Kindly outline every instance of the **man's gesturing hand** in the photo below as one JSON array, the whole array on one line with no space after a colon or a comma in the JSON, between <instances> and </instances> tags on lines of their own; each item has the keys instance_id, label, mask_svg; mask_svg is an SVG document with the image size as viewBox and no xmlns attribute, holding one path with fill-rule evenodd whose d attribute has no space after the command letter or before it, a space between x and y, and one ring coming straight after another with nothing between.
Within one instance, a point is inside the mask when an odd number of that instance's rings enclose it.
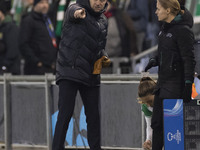
<instances>
[{"instance_id":1,"label":"man's gesturing hand","mask_svg":"<svg viewBox=\"0 0 200 150\"><path fill-rule=\"evenodd\" d=\"M86 17L86 13L84 8L78 10L76 10L74 14L75 19L76 18L80 18L83 19Z\"/></svg>"}]
</instances>

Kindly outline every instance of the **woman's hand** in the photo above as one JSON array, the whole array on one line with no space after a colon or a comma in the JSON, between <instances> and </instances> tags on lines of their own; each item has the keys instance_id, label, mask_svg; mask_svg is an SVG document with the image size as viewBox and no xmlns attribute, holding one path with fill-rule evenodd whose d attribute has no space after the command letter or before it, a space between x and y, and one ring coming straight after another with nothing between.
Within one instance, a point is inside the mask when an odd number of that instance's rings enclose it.
<instances>
[{"instance_id":1,"label":"woman's hand","mask_svg":"<svg viewBox=\"0 0 200 150\"><path fill-rule=\"evenodd\" d=\"M146 140L143 144L143 148L146 150L151 150L152 148L152 144L151 140Z\"/></svg>"}]
</instances>

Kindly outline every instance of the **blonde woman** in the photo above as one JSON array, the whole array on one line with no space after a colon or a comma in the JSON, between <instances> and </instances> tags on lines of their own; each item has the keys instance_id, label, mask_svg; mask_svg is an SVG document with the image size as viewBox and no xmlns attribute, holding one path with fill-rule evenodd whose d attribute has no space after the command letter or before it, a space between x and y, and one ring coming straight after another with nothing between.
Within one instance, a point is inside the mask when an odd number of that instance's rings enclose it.
<instances>
[{"instance_id":1,"label":"blonde woman","mask_svg":"<svg viewBox=\"0 0 200 150\"><path fill-rule=\"evenodd\" d=\"M155 94L153 115L152 116L152 122L151 126L153 130L152 150L162 150L163 144L163 104L163 99L174 99L183 98L184 102L190 102L191 98L192 89L192 85L194 78L194 70L195 64L193 51L194 37L193 33L191 29L193 25L193 20L192 16L187 9L180 7L178 0L157 0L157 8L156 13L158 17L158 20L163 22L160 32L158 36L158 52L156 56L150 59L148 64L145 69L146 72L149 69L154 66L158 66L158 80L156 88L157 90Z\"/></svg>"}]
</instances>

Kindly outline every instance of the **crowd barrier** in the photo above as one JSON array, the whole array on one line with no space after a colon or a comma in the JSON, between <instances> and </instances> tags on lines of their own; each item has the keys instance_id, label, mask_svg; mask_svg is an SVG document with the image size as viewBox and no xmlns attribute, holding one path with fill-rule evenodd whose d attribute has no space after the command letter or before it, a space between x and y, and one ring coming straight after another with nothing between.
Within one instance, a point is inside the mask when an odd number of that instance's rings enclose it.
<instances>
[{"instance_id":1,"label":"crowd barrier","mask_svg":"<svg viewBox=\"0 0 200 150\"><path fill-rule=\"evenodd\" d=\"M58 88L55 84L55 76L51 74L47 74L44 76L13 76L9 74L0 75L0 139L5 145L6 150L10 150L14 144L29 145L36 145L47 146L48 149L51 150L52 138L54 132L58 111L57 107L58 99ZM139 149L142 147L142 143L145 139L144 121L142 118L140 105L136 102L138 84L141 76L132 74L126 75L102 75L101 80L102 83L101 88L101 100L100 104L101 110L101 141L102 147L112 147L111 149L127 147L126 149L136 148ZM69 125L69 127L66 139L66 148L75 147L88 149L87 135L87 131L85 119L84 108L81 100L79 94L78 94L74 113ZM156 74L151 76L156 79Z\"/></svg>"}]
</instances>

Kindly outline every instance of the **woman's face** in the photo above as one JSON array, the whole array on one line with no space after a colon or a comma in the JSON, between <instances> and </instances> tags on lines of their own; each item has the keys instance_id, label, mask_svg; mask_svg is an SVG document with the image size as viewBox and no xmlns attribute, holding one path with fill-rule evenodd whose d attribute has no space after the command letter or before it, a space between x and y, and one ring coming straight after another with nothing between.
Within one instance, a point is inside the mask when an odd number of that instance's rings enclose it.
<instances>
[{"instance_id":1,"label":"woman's face","mask_svg":"<svg viewBox=\"0 0 200 150\"><path fill-rule=\"evenodd\" d=\"M158 21L163 21L168 22L169 17L169 13L170 9L166 9L161 6L159 1L157 1L157 5L156 8L157 6L156 12L155 12L158 17Z\"/></svg>"},{"instance_id":2,"label":"woman's face","mask_svg":"<svg viewBox=\"0 0 200 150\"><path fill-rule=\"evenodd\" d=\"M147 105L148 106L149 106L153 107L154 99L154 95L146 95L148 96L140 97L139 100L140 102Z\"/></svg>"}]
</instances>

